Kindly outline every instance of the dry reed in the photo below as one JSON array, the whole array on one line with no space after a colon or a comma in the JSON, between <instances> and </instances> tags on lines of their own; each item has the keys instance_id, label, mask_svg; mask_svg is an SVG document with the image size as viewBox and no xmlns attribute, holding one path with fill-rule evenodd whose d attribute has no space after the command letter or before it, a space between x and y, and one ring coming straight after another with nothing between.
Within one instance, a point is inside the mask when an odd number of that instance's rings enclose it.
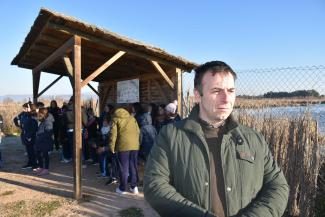
<instances>
[{"instance_id":1,"label":"dry reed","mask_svg":"<svg viewBox=\"0 0 325 217\"><path fill-rule=\"evenodd\" d=\"M260 132L264 135L275 158L282 169L287 179L290 188L289 203L288 201L287 214L289 216L299 216L303 217L310 216L314 216L315 210L315 201L317 190L317 179L319 172L321 163L320 160L320 144L324 144L324 138L318 135L317 123L308 112L297 117L273 115L265 113L256 113L252 114L246 110L242 110L235 113L238 120L242 124L253 128Z\"/></svg>"},{"instance_id":2,"label":"dry reed","mask_svg":"<svg viewBox=\"0 0 325 217\"><path fill-rule=\"evenodd\" d=\"M21 112L22 112L22 106L24 102L10 102L6 103L0 103L0 115L2 115L4 124L3 131L6 135L18 134L20 133L20 129L14 125L13 119ZM91 99L88 99L82 100L82 106L86 108L92 107L93 108L96 115L98 115L99 111L98 105L98 101L95 99L89 98ZM47 108L50 104L51 100L47 99L40 99L41 103L42 101ZM62 99L56 99L57 102L59 107L62 107L63 103L63 102L67 102L67 100L65 101Z\"/></svg>"}]
</instances>

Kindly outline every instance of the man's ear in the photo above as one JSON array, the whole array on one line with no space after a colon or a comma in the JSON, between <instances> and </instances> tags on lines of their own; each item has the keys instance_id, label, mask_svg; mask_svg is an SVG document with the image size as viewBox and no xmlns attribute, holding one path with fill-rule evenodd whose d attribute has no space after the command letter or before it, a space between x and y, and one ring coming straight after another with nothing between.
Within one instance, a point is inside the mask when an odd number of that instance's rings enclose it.
<instances>
[{"instance_id":1,"label":"man's ear","mask_svg":"<svg viewBox=\"0 0 325 217\"><path fill-rule=\"evenodd\" d=\"M202 102L201 101L201 95L197 89L195 87L194 92L195 102L198 103Z\"/></svg>"}]
</instances>

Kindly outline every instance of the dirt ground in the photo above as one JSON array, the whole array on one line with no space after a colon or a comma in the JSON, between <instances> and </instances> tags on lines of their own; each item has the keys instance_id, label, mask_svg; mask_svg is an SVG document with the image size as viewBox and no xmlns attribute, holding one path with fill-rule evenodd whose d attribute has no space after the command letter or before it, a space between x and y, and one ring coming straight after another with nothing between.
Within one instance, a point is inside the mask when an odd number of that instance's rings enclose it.
<instances>
[{"instance_id":1,"label":"dirt ground","mask_svg":"<svg viewBox=\"0 0 325 217\"><path fill-rule=\"evenodd\" d=\"M84 202L78 203L73 200L73 173L72 164L67 164L59 162L59 153L52 153L50 157L50 175L44 176L37 176L30 170L22 170L21 168L26 162L27 157L24 154L25 150L18 137L5 137L0 147L2 151L2 157L4 161L4 166L0 170L0 216L6 217L31 216L58 216L62 217L69 216L73 217L82 216L91 216L95 217L108 216L116 217L120 216L119 211L132 207L134 207L142 209L144 216L153 217L159 216L145 201L143 196L141 183L139 187L140 195L134 195L130 193L124 195L118 195L115 191L117 185L114 184L109 186L105 185L106 179L95 177L98 170L98 166L88 165L87 168L82 169L82 190L85 197Z\"/></svg>"}]
</instances>

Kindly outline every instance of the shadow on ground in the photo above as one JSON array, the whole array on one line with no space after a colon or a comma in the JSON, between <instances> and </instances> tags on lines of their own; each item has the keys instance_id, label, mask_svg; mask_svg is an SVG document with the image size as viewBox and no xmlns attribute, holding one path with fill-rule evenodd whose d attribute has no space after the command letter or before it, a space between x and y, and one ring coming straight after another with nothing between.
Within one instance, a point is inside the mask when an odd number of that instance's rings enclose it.
<instances>
[{"instance_id":1,"label":"shadow on ground","mask_svg":"<svg viewBox=\"0 0 325 217\"><path fill-rule=\"evenodd\" d=\"M40 177L36 175L30 170L22 170L21 166L26 163L27 158L24 154L24 147L21 143L19 137L5 137L1 146L2 153L4 160L4 167L0 171L0 183L5 183L33 190L39 192L59 196L73 200L73 171L72 164L61 163L59 160L59 152L54 152L50 154L50 175ZM145 216L158 216L144 200L141 186L139 186L140 191L140 195L133 195L130 193L122 196L115 193L116 185L105 185L107 179L99 178L96 177L96 173L99 169L98 166L91 165L87 165L87 168L82 169L82 189L84 200L77 205L83 210L83 215L96 217L105 216L119 216L118 211L131 207L138 207L142 209ZM140 178L142 175L143 167L140 172Z\"/></svg>"}]
</instances>

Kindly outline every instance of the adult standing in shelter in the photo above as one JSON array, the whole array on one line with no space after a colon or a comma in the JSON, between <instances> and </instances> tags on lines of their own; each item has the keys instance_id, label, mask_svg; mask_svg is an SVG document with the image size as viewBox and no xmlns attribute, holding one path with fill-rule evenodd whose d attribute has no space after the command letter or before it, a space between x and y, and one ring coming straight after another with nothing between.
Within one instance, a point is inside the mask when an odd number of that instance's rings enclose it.
<instances>
[{"instance_id":1,"label":"adult standing in shelter","mask_svg":"<svg viewBox=\"0 0 325 217\"><path fill-rule=\"evenodd\" d=\"M138 182L138 172L137 163L139 147L139 139L140 131L136 119L126 110L122 108L118 108L114 113L112 122L110 139L109 144L109 148L112 153L117 153L117 157L119 168L119 181L120 185L115 191L120 194L125 194L127 189L128 179L128 175L130 175L131 184L130 189L131 193L138 194L137 180Z\"/></svg>"},{"instance_id":2,"label":"adult standing in shelter","mask_svg":"<svg viewBox=\"0 0 325 217\"><path fill-rule=\"evenodd\" d=\"M26 102L28 103L24 103L22 106L23 111L19 113L16 117L14 117L13 121L16 127L20 128L21 132L21 134L20 135L22 144L24 145L26 150L26 154L28 155L28 152L27 147L25 143L24 134L24 125L28 117L28 113L30 110L30 106L31 102ZM22 169L31 169L32 167L32 165L27 164L22 166Z\"/></svg>"},{"instance_id":3,"label":"adult standing in shelter","mask_svg":"<svg viewBox=\"0 0 325 217\"><path fill-rule=\"evenodd\" d=\"M289 188L282 172L276 163L262 135L254 130L237 123L231 115L235 100L235 84L236 74L226 63L219 61L211 61L200 66L195 70L194 93L198 104L193 108L189 117L177 123L166 125L161 131L151 151L145 172L144 181L144 194L146 199L161 216L216 216L220 217L227 216L246 217L250 216L269 217L279 217L283 214L287 204Z\"/></svg>"},{"instance_id":4,"label":"adult standing in shelter","mask_svg":"<svg viewBox=\"0 0 325 217\"><path fill-rule=\"evenodd\" d=\"M73 97L71 97L64 113L63 114L63 126L66 130L68 139L67 138L67 143L64 144L63 149L63 162L68 163L72 161L73 149L73 144L74 126L75 124L73 106L74 106ZM82 145L84 151L84 131L85 127L87 124L88 120L86 112L84 108L82 106L81 110L82 126L82 135L83 139L82 140ZM84 160L85 156L83 156Z\"/></svg>"},{"instance_id":5,"label":"adult standing in shelter","mask_svg":"<svg viewBox=\"0 0 325 217\"><path fill-rule=\"evenodd\" d=\"M31 166L32 170L37 168L37 161L36 157L35 148L36 135L38 128L37 112L38 108L35 104L30 104L29 108L30 108L28 113L27 114L25 121L23 131L24 129L23 136L24 143L26 146L27 153L28 159L27 166L25 167Z\"/></svg>"}]
</instances>

